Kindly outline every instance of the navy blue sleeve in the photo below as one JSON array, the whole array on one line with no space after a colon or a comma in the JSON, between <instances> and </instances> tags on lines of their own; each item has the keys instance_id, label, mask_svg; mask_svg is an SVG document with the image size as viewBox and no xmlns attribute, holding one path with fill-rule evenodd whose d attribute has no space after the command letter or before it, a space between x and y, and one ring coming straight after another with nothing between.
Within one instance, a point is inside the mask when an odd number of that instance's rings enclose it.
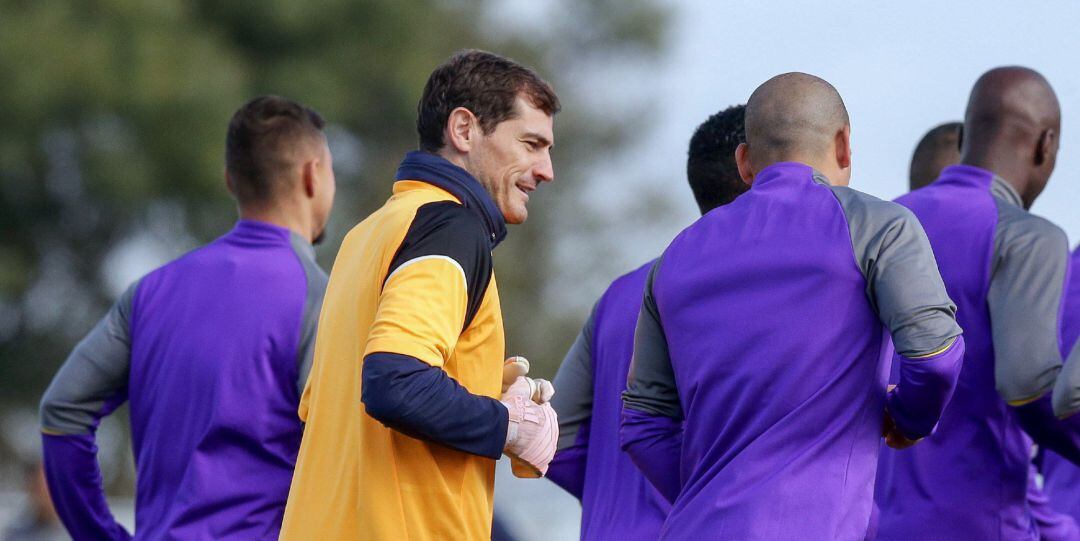
<instances>
[{"instance_id":1,"label":"navy blue sleeve","mask_svg":"<svg viewBox=\"0 0 1080 541\"><path fill-rule=\"evenodd\" d=\"M476 455L497 459L501 456L505 444L509 419L508 409L493 398L471 394L443 370L407 355L380 352L367 355L364 359L362 371L362 400L368 414L386 426L415 438L438 443L454 449Z\"/></svg>"}]
</instances>

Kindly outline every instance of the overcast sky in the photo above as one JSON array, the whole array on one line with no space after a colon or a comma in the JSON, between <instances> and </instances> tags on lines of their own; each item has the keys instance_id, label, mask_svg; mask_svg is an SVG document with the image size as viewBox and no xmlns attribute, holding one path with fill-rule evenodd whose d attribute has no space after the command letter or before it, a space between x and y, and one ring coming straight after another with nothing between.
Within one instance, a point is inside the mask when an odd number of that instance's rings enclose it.
<instances>
[{"instance_id":1,"label":"overcast sky","mask_svg":"<svg viewBox=\"0 0 1080 541\"><path fill-rule=\"evenodd\" d=\"M826 8L808 9L809 2L672 2L675 12L668 53L655 75L643 80L642 92L654 92L662 107L654 128L627 167L650 178L682 180L686 143L695 126L710 114L730 104L744 102L756 86L775 74L800 70L823 77L837 87L851 112L854 158L852 186L883 198L894 198L906 190L907 169L914 145L929 128L946 121L961 119L971 85L981 73L995 66L1017 64L1032 67L1045 75L1056 90L1063 109L1063 131L1056 172L1033 211L1058 223L1069 235L1071 244L1080 240L1080 92L1080 2L933 2L874 3L850 1L829 2ZM678 203L688 222L696 216L688 189L681 190Z\"/></svg>"}]
</instances>

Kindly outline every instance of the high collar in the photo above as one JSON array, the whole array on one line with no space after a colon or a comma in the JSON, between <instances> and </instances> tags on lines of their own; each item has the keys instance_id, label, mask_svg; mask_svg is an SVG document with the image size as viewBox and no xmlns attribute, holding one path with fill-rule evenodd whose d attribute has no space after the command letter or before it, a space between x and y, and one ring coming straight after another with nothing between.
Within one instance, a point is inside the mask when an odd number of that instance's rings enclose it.
<instances>
[{"instance_id":1,"label":"high collar","mask_svg":"<svg viewBox=\"0 0 1080 541\"><path fill-rule=\"evenodd\" d=\"M1004 179L992 171L973 165L958 164L946 167L942 172L939 178L935 183L940 182L966 184L990 190L993 195L1006 202L1025 209L1022 199L1016 189Z\"/></svg>"},{"instance_id":2,"label":"high collar","mask_svg":"<svg viewBox=\"0 0 1080 541\"><path fill-rule=\"evenodd\" d=\"M234 238L255 242L279 243L288 242L292 232L287 228L266 222L248 219L240 219L235 223L234 227L228 236Z\"/></svg>"},{"instance_id":3,"label":"high collar","mask_svg":"<svg viewBox=\"0 0 1080 541\"><path fill-rule=\"evenodd\" d=\"M476 213L485 225L492 249L505 238L507 233L506 224L501 212L490 196L477 179L464 169L439 156L423 151L413 151L406 154L397 171L396 180L416 180L425 182L447 191L458 199L464 207Z\"/></svg>"},{"instance_id":4,"label":"high collar","mask_svg":"<svg viewBox=\"0 0 1080 541\"><path fill-rule=\"evenodd\" d=\"M756 174L752 185L752 189L766 186L777 181L795 178L809 181L828 186L830 182L819 172L810 166L799 162L777 162L766 167Z\"/></svg>"},{"instance_id":5,"label":"high collar","mask_svg":"<svg viewBox=\"0 0 1080 541\"><path fill-rule=\"evenodd\" d=\"M1026 208L1021 197L1014 187L1004 179L994 173L991 188L991 193L1003 200L1016 206L1026 210Z\"/></svg>"},{"instance_id":6,"label":"high collar","mask_svg":"<svg viewBox=\"0 0 1080 541\"><path fill-rule=\"evenodd\" d=\"M990 187L993 180L996 176L993 172L979 167L970 165L959 164L948 166L943 169L938 179L934 183L942 182L952 184L961 184L986 189Z\"/></svg>"},{"instance_id":7,"label":"high collar","mask_svg":"<svg viewBox=\"0 0 1080 541\"><path fill-rule=\"evenodd\" d=\"M290 229L270 223L247 219L239 219L232 229L224 238L227 242L250 246L287 245L291 245L300 252L314 259L314 248L309 241Z\"/></svg>"}]
</instances>

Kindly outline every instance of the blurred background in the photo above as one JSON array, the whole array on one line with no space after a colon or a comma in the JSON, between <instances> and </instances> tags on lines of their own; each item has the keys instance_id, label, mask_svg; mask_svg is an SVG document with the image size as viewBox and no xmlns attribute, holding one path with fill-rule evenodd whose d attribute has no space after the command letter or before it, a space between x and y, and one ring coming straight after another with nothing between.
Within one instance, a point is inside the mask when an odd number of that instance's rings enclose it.
<instances>
[{"instance_id":1,"label":"blurred background","mask_svg":"<svg viewBox=\"0 0 1080 541\"><path fill-rule=\"evenodd\" d=\"M328 239L316 252L328 271L344 233L387 199L396 164L415 144L415 106L429 71L457 49L479 46L532 65L557 88L565 108L556 119L555 182L533 195L528 223L514 227L495 255L510 353L526 355L540 375L550 378L597 296L613 278L652 258L697 214L684 178L686 144L694 128L710 114L746 99L757 85L775 74L796 70L820 75L837 85L851 112L855 158L852 186L888 199L904 193L911 150L923 133L936 124L961 118L968 90L978 75L994 65L1025 64L1046 74L1061 98L1065 121L1057 172L1034 210L1063 226L1074 241L1080 234L1080 139L1072 136L1074 104L1080 103L1080 73L1075 64L1080 5L989 2L904 2L903 7L842 0L818 7L794 2L635 0L327 0L314 5L291 1L127 0L0 0L0 540L7 525L49 520L40 496L36 402L61 361L127 285L146 272L227 231L236 217L222 175L225 125L234 110L252 96L270 92L309 104L326 118L339 186ZM496 512L516 539L576 539L579 506L547 481L517 481L500 464ZM124 410L105 421L99 432L100 458L111 500L122 521L130 525L133 469Z\"/></svg>"}]
</instances>

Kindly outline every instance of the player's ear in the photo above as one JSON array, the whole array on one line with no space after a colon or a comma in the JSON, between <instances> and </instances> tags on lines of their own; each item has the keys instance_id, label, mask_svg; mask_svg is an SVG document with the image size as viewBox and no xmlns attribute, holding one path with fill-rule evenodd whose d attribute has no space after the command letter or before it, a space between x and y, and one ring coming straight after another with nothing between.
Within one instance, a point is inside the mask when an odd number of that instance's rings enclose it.
<instances>
[{"instance_id":1,"label":"player's ear","mask_svg":"<svg viewBox=\"0 0 1080 541\"><path fill-rule=\"evenodd\" d=\"M446 127L445 138L448 145L458 152L463 153L468 153L472 148L474 141L476 131L474 128L478 127L479 121L477 117L468 109L464 107L458 107L449 113Z\"/></svg>"},{"instance_id":2,"label":"player's ear","mask_svg":"<svg viewBox=\"0 0 1080 541\"><path fill-rule=\"evenodd\" d=\"M835 136L836 158L838 167L842 170L851 168L852 155L852 151L850 143L850 125L845 125L842 129L837 132Z\"/></svg>"},{"instance_id":3,"label":"player's ear","mask_svg":"<svg viewBox=\"0 0 1080 541\"><path fill-rule=\"evenodd\" d=\"M316 195L318 179L317 175L318 163L318 159L309 159L302 164L301 173L301 183L304 194L308 199L313 199Z\"/></svg>"},{"instance_id":4,"label":"player's ear","mask_svg":"<svg viewBox=\"0 0 1080 541\"><path fill-rule=\"evenodd\" d=\"M1041 166L1048 162L1056 152L1057 148L1057 139L1055 130L1051 129L1046 129L1040 136L1036 146L1034 157L1036 166Z\"/></svg>"},{"instance_id":5,"label":"player's ear","mask_svg":"<svg viewBox=\"0 0 1080 541\"><path fill-rule=\"evenodd\" d=\"M735 158L740 177L748 186L752 184L755 176L750 163L749 149L747 143L742 143L735 149Z\"/></svg>"}]
</instances>

